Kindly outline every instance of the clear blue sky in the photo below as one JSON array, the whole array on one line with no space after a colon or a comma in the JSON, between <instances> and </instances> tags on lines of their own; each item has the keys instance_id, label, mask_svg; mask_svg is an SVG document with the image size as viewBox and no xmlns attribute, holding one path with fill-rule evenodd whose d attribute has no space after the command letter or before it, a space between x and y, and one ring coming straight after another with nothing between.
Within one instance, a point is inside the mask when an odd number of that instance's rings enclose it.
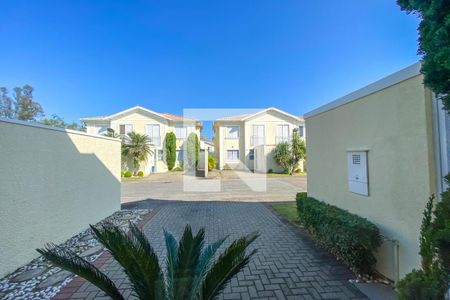
<instances>
[{"instance_id":1,"label":"clear blue sky","mask_svg":"<svg viewBox=\"0 0 450 300\"><path fill-rule=\"evenodd\" d=\"M334 99L417 61L417 18L401 12L394 0L380 0L248 1L244 0L210 1L90 1L24 1L1 1L0 18L0 86L12 87L29 84L35 88L35 99L42 104L47 115L55 113L70 121L84 117L111 114L137 104L159 112L182 113L184 108L250 108L275 106L296 115L300 115Z\"/></svg>"}]
</instances>

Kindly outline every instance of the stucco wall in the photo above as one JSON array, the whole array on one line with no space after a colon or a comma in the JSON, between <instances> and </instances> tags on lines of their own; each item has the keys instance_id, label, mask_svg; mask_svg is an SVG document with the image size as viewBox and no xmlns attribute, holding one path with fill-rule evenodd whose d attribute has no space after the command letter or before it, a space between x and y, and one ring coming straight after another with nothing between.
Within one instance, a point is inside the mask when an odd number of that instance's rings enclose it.
<instances>
[{"instance_id":1,"label":"stucco wall","mask_svg":"<svg viewBox=\"0 0 450 300\"><path fill-rule=\"evenodd\" d=\"M44 126L38 127L0 120L0 168L1 172L0 189L0 276L7 274L37 256L35 248L44 246L47 242L60 243L116 211L120 209L120 140L93 136L73 131L55 130Z\"/></svg>"},{"instance_id":2,"label":"stucco wall","mask_svg":"<svg viewBox=\"0 0 450 300\"><path fill-rule=\"evenodd\" d=\"M349 103L306 119L306 127L308 131L307 153L308 159L308 192L310 196L341 207L366 218L375 223L386 237L398 240L400 244L399 266L400 277L420 266L419 247L419 231L424 208L429 196L436 191L435 187L431 113L431 93L423 87L423 76L416 76L392 86ZM348 191L346 151L359 150L368 150L369 196L362 196Z\"/></svg>"}]
</instances>

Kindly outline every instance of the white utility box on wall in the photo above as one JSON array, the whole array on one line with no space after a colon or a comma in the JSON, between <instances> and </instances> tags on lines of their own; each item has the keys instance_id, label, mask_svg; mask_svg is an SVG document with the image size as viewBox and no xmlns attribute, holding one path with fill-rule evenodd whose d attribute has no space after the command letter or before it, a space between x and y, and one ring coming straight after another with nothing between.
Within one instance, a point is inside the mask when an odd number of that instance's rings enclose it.
<instances>
[{"instance_id":1,"label":"white utility box on wall","mask_svg":"<svg viewBox=\"0 0 450 300\"><path fill-rule=\"evenodd\" d=\"M367 157L367 151L347 151L348 167L348 183L349 191L354 193L363 195L368 196L369 194L368 174Z\"/></svg>"}]
</instances>

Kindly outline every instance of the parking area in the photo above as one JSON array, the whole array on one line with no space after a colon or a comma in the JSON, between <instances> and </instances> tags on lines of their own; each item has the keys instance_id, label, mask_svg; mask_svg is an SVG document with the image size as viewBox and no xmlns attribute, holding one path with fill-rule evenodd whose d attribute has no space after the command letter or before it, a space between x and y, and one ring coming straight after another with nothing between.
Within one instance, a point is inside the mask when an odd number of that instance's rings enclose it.
<instances>
[{"instance_id":1,"label":"parking area","mask_svg":"<svg viewBox=\"0 0 450 300\"><path fill-rule=\"evenodd\" d=\"M170 172L158 174L153 174L145 178L139 179L124 179L122 183L122 203L149 199L156 200L199 201L227 201L262 202L293 201L297 192L306 191L307 180L306 176L301 176L297 175L293 176L277 174L255 175L252 173L247 173L231 171L214 171L209 174L208 178L196 178L192 181L190 176L183 176L183 172Z\"/></svg>"}]
</instances>

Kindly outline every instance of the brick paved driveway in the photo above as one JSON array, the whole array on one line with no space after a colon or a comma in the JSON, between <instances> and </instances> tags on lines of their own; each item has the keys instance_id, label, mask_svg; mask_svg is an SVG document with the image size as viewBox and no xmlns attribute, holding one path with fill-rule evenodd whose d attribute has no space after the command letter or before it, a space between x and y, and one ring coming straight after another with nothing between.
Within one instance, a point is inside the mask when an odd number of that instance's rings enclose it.
<instances>
[{"instance_id":1,"label":"brick paved driveway","mask_svg":"<svg viewBox=\"0 0 450 300\"><path fill-rule=\"evenodd\" d=\"M253 245L259 250L248 267L235 278L225 290L220 299L365 299L365 296L348 283L348 279L356 278L347 268L327 253L315 247L308 237L295 227L283 220L264 204L258 203L232 202L173 202L163 201L164 205L154 217L144 226L144 230L161 259L164 261L165 247L163 239L163 228L172 232L179 238L186 223L190 223L194 230L205 226L207 243L229 234L229 241L254 231L259 231L261 235ZM129 288L124 275L119 266L111 260L103 267L123 289ZM87 298L91 299L100 297L102 293L86 282L73 297ZM144 201L127 204L126 208L159 206L161 202Z\"/></svg>"}]
</instances>

